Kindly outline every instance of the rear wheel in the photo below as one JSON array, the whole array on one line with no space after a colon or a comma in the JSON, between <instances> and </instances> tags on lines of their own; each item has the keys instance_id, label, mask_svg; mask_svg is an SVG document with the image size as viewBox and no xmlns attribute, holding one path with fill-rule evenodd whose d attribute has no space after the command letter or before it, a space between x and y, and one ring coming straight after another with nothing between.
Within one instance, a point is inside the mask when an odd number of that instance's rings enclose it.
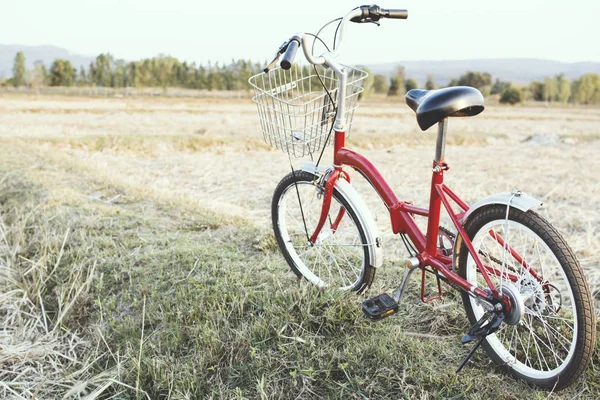
<instances>
[{"instance_id":1,"label":"rear wheel","mask_svg":"<svg viewBox=\"0 0 600 400\"><path fill-rule=\"evenodd\" d=\"M373 280L375 272L368 247L366 229L360 222L356 210L351 207L350 203L338 190L334 189L329 215L315 243L310 243L309 238L315 230L321 213L322 203L321 189L317 183L314 175L304 171L294 171L282 179L275 191L272 202L272 218L275 237L284 256L294 273L320 287L330 287L345 290L362 291L369 287Z\"/></svg>"},{"instance_id":2,"label":"rear wheel","mask_svg":"<svg viewBox=\"0 0 600 400\"><path fill-rule=\"evenodd\" d=\"M581 268L573 252L557 231L543 218L531 210L526 212L511 208L507 218L505 205L493 205L474 211L465 224L465 230L496 288L505 293L510 287L521 299L525 309L517 325L502 324L500 330L486 338L483 345L490 357L496 362L509 368L516 376L540 387L561 389L573 383L587 368L592 356L595 332L595 319L590 293ZM488 287L463 241L458 258L459 276L481 288ZM463 292L463 301L469 320L473 324L486 312L475 298Z\"/></svg>"}]
</instances>

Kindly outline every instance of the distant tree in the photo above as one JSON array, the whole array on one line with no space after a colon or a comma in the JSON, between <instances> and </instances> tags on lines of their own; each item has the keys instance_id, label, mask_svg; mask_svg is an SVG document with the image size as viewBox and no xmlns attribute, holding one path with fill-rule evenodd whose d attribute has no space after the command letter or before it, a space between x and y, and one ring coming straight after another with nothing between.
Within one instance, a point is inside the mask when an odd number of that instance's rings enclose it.
<instances>
[{"instance_id":1,"label":"distant tree","mask_svg":"<svg viewBox=\"0 0 600 400\"><path fill-rule=\"evenodd\" d=\"M14 60L13 69L13 83L15 87L23 86L26 82L26 78L25 59L23 52L18 52Z\"/></svg>"},{"instance_id":2,"label":"distant tree","mask_svg":"<svg viewBox=\"0 0 600 400\"><path fill-rule=\"evenodd\" d=\"M374 75L373 88L376 94L377 93L387 93L389 88L388 80L385 75L380 74L376 74Z\"/></svg>"},{"instance_id":3,"label":"distant tree","mask_svg":"<svg viewBox=\"0 0 600 400\"><path fill-rule=\"evenodd\" d=\"M405 84L404 85L405 77L405 71L403 66L399 66L396 70L394 75L390 79L390 83L388 91L388 95L391 96L403 95L406 91Z\"/></svg>"},{"instance_id":4,"label":"distant tree","mask_svg":"<svg viewBox=\"0 0 600 400\"><path fill-rule=\"evenodd\" d=\"M79 73L77 76L76 82L77 86L85 86L89 84L87 76L84 66L80 66Z\"/></svg>"},{"instance_id":5,"label":"distant tree","mask_svg":"<svg viewBox=\"0 0 600 400\"><path fill-rule=\"evenodd\" d=\"M208 77L206 69L202 66L199 66L194 75L194 88L199 89L207 89L208 87Z\"/></svg>"},{"instance_id":6,"label":"distant tree","mask_svg":"<svg viewBox=\"0 0 600 400\"><path fill-rule=\"evenodd\" d=\"M223 79L223 89L228 90L234 90L236 87L236 78L234 69L232 68L230 63L230 66L224 66L219 69L219 73L222 75Z\"/></svg>"},{"instance_id":7,"label":"distant tree","mask_svg":"<svg viewBox=\"0 0 600 400\"><path fill-rule=\"evenodd\" d=\"M415 79L409 78L404 81L406 93L407 92L410 90L415 89L418 87L418 83Z\"/></svg>"},{"instance_id":8,"label":"distant tree","mask_svg":"<svg viewBox=\"0 0 600 400\"><path fill-rule=\"evenodd\" d=\"M50 86L71 86L75 81L76 71L69 60L56 59L52 65L50 72L49 82Z\"/></svg>"},{"instance_id":9,"label":"distant tree","mask_svg":"<svg viewBox=\"0 0 600 400\"><path fill-rule=\"evenodd\" d=\"M397 96L400 90L399 78L393 77L391 78L390 79L390 84L389 86L387 95L390 96Z\"/></svg>"},{"instance_id":10,"label":"distant tree","mask_svg":"<svg viewBox=\"0 0 600 400\"><path fill-rule=\"evenodd\" d=\"M130 86L129 84L127 72L126 67L124 60L116 60L114 70L111 79L111 86L114 88L120 88Z\"/></svg>"},{"instance_id":11,"label":"distant tree","mask_svg":"<svg viewBox=\"0 0 600 400\"><path fill-rule=\"evenodd\" d=\"M139 86L143 87L146 86L157 86L156 81L152 73L152 60L148 59L143 60L136 63L137 68L136 70L136 74L138 78Z\"/></svg>"},{"instance_id":12,"label":"distant tree","mask_svg":"<svg viewBox=\"0 0 600 400\"><path fill-rule=\"evenodd\" d=\"M252 66L252 62L249 60L238 60L233 67L235 71L236 83L236 90L244 89L248 87L248 80L254 73ZM370 71L366 71L370 74L363 83L363 87L367 89L366 85L370 82L372 83L372 79Z\"/></svg>"},{"instance_id":13,"label":"distant tree","mask_svg":"<svg viewBox=\"0 0 600 400\"><path fill-rule=\"evenodd\" d=\"M128 80L128 86L137 87L141 86L140 85L140 79L139 79L137 62L131 62L127 64L126 69L126 73Z\"/></svg>"},{"instance_id":14,"label":"distant tree","mask_svg":"<svg viewBox=\"0 0 600 400\"><path fill-rule=\"evenodd\" d=\"M458 86L470 86L482 90L485 86L490 86L492 81L490 73L485 73L468 71L459 78L458 82Z\"/></svg>"},{"instance_id":15,"label":"distant tree","mask_svg":"<svg viewBox=\"0 0 600 400\"><path fill-rule=\"evenodd\" d=\"M34 88L38 88L43 86L47 84L48 78L48 73L45 64L39 60L34 62L34 67L31 73L29 81L30 85Z\"/></svg>"},{"instance_id":16,"label":"distant tree","mask_svg":"<svg viewBox=\"0 0 600 400\"><path fill-rule=\"evenodd\" d=\"M544 83L538 81L534 81L529 84L528 90L532 99L536 101L543 101L544 99Z\"/></svg>"},{"instance_id":17,"label":"distant tree","mask_svg":"<svg viewBox=\"0 0 600 400\"><path fill-rule=\"evenodd\" d=\"M600 104L600 76L593 73L589 73L583 75L573 82L572 94L574 101L580 104Z\"/></svg>"},{"instance_id":18,"label":"distant tree","mask_svg":"<svg viewBox=\"0 0 600 400\"><path fill-rule=\"evenodd\" d=\"M493 85L490 92L491 95L499 94L501 95L504 91L510 87L510 82L506 82L498 80L497 78Z\"/></svg>"},{"instance_id":19,"label":"distant tree","mask_svg":"<svg viewBox=\"0 0 600 400\"><path fill-rule=\"evenodd\" d=\"M110 87L112 83L112 69L113 57L109 54L101 54L96 57L95 64L91 62L89 72L91 79L92 83L98 86L106 87Z\"/></svg>"},{"instance_id":20,"label":"distant tree","mask_svg":"<svg viewBox=\"0 0 600 400\"><path fill-rule=\"evenodd\" d=\"M510 85L501 95L500 99L500 103L507 103L512 105L523 102L523 94L522 90L514 86Z\"/></svg>"},{"instance_id":21,"label":"distant tree","mask_svg":"<svg viewBox=\"0 0 600 400\"><path fill-rule=\"evenodd\" d=\"M191 79L190 78L192 77L191 72L193 68L185 61L183 63L179 65L177 72L178 77L177 75L178 86L184 87L186 88L190 87L190 83Z\"/></svg>"},{"instance_id":22,"label":"distant tree","mask_svg":"<svg viewBox=\"0 0 600 400\"><path fill-rule=\"evenodd\" d=\"M565 74L561 74L556 77L558 84L558 99L561 103L566 104L569 100L571 96L571 82L563 75Z\"/></svg>"},{"instance_id":23,"label":"distant tree","mask_svg":"<svg viewBox=\"0 0 600 400\"><path fill-rule=\"evenodd\" d=\"M432 90L436 88L435 82L433 77L434 76L430 74L427 76L427 80L425 84L425 89L428 90Z\"/></svg>"},{"instance_id":24,"label":"distant tree","mask_svg":"<svg viewBox=\"0 0 600 400\"><path fill-rule=\"evenodd\" d=\"M156 78L157 84L165 90L171 83L173 72L178 61L174 58L169 56L161 55L159 57L154 59L154 74Z\"/></svg>"},{"instance_id":25,"label":"distant tree","mask_svg":"<svg viewBox=\"0 0 600 400\"><path fill-rule=\"evenodd\" d=\"M558 80L554 77L546 77L543 87L543 96L545 101L550 102L558 100Z\"/></svg>"},{"instance_id":26,"label":"distant tree","mask_svg":"<svg viewBox=\"0 0 600 400\"><path fill-rule=\"evenodd\" d=\"M214 67L212 67L210 61L208 65L207 84L206 88L209 90L223 90L224 86L224 80L222 75L220 72L220 68L217 62Z\"/></svg>"},{"instance_id":27,"label":"distant tree","mask_svg":"<svg viewBox=\"0 0 600 400\"><path fill-rule=\"evenodd\" d=\"M453 79L448 83L447 87L451 87L460 85L458 80L454 78L455 79Z\"/></svg>"}]
</instances>

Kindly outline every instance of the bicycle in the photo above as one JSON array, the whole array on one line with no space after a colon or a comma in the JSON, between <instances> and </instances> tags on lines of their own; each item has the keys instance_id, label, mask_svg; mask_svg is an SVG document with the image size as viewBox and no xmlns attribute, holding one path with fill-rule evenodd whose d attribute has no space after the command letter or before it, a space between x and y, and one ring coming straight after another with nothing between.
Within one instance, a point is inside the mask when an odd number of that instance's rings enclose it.
<instances>
[{"instance_id":1,"label":"bicycle","mask_svg":"<svg viewBox=\"0 0 600 400\"><path fill-rule=\"evenodd\" d=\"M343 17L330 22L339 21L333 41L334 48L317 57L313 53L316 39L325 44L318 35L298 33L280 46L274 59L263 72L250 78L266 142L288 154L292 171L281 180L273 195L272 218L275 237L284 257L295 274L322 288L331 287L363 293L371 285L377 268L382 265L382 240L369 209L350 183L350 176L344 167L350 167L366 178L389 210L392 233L400 235L410 254L399 288L391 295L385 293L364 301L361 306L368 317L378 320L397 312L408 280L413 271L421 269L421 301L428 302L442 297L441 281L460 291L465 311L472 326L462 339L463 343L476 342L456 371L461 370L481 344L495 362L511 371L513 375L539 387L558 390L569 386L582 375L590 363L595 339L595 319L590 292L576 256L557 230L534 210L543 203L520 191L498 193L469 205L444 184L444 173L450 168L445 159L445 143L449 118L474 116L484 111L484 98L476 88L452 87L430 91L415 89L406 93L406 103L415 112L418 125L424 131L437 124L437 139L432 171L429 208L421 208L399 200L377 169L366 157L346 147L345 143L366 72L340 64L334 59L340 52L348 23L378 23L383 19L407 19L407 10L387 10L374 5L356 7ZM437 282L437 295L425 296L425 274L432 274ZM333 142L333 166L319 166L324 149ZM314 71L292 64L300 46ZM451 231L439 226L442 205L457 231ZM308 156L312 158L297 171L292 167L291 158ZM422 233L415 220L416 216L427 218L426 232ZM314 37L313 50L309 50L309 36ZM316 163L314 156L321 151Z\"/></svg>"}]
</instances>

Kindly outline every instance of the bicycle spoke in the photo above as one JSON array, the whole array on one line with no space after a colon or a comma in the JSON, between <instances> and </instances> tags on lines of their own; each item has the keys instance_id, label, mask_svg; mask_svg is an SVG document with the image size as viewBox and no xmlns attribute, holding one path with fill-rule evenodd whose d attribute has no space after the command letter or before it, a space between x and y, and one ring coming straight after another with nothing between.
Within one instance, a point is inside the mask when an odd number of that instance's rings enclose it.
<instances>
[{"instance_id":1,"label":"bicycle spoke","mask_svg":"<svg viewBox=\"0 0 600 400\"><path fill-rule=\"evenodd\" d=\"M308 229L309 236L313 234L319 220L322 206L322 199L317 198L316 194L317 190L315 184L303 182L297 185L298 193L294 193L297 189L291 186L281 203L285 203L284 217L287 234L287 247L301 264L302 271L315 281L319 279L328 286L347 288L352 286L361 279L363 268L365 264L365 253L370 245L362 240L356 224L346 209L342 208L340 203L333 196L330 211L327 216L329 223L324 225L319 234L315 243L308 243L304 227ZM340 215L340 210L344 210L343 216L337 222L336 230L331 229L333 214ZM302 212L300 208L299 201L302 203Z\"/></svg>"},{"instance_id":2,"label":"bicycle spoke","mask_svg":"<svg viewBox=\"0 0 600 400\"><path fill-rule=\"evenodd\" d=\"M532 336L538 339L533 341L536 346L538 354L538 355L542 355L544 354L541 349L542 348L537 345L542 345L552 353L555 357L558 356L553 348L552 348L547 344L547 340L545 340L539 336L531 326L531 325L525 322L524 324L527 328ZM544 356L544 362L549 371L551 369L547 362ZM564 361L563 357L560 362Z\"/></svg>"}]
</instances>

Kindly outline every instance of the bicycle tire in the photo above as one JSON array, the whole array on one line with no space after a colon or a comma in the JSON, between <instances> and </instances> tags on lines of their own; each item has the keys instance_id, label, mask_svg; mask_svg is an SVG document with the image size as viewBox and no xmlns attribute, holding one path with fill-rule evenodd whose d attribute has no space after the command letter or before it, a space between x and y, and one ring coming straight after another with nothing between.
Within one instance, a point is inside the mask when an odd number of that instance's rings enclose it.
<instances>
[{"instance_id":1,"label":"bicycle tire","mask_svg":"<svg viewBox=\"0 0 600 400\"><path fill-rule=\"evenodd\" d=\"M502 325L500 330L486 338L482 345L492 360L510 371L515 377L542 388L560 390L572 384L585 372L591 360L595 338L595 317L591 295L581 268L575 255L558 231L540 215L531 210L525 212L512 207L506 219L506 205L490 205L474 211L464 224L465 230L479 254L484 265L494 264L502 273L490 276L495 284L510 281L499 276L504 272L512 273L516 280L515 285L524 300L524 313L518 325ZM487 287L463 241L458 253L458 272L461 277L481 287ZM483 313L483 309L474 298L463 292L462 298L469 321L474 324ZM523 262L511 256L507 246L500 244L490 233L492 228L523 257ZM542 278L536 279L532 276L532 268ZM531 269L527 271L525 262Z\"/></svg>"},{"instance_id":2,"label":"bicycle tire","mask_svg":"<svg viewBox=\"0 0 600 400\"><path fill-rule=\"evenodd\" d=\"M366 232L367 227L362 225L355 210L341 192L334 188L328 222L324 226L315 245L308 245L308 237L313 233L320 215L322 200L318 195L320 190L317 184L315 175L308 172L299 170L290 173L281 180L274 192L272 203L272 218L274 233L280 249L290 268L298 277L303 278L320 287L332 287L343 290L363 292L371 285L375 274L375 267L369 251ZM337 230L330 229L331 221L335 219L341 206L345 211ZM301 202L297 201L300 196Z\"/></svg>"}]
</instances>

